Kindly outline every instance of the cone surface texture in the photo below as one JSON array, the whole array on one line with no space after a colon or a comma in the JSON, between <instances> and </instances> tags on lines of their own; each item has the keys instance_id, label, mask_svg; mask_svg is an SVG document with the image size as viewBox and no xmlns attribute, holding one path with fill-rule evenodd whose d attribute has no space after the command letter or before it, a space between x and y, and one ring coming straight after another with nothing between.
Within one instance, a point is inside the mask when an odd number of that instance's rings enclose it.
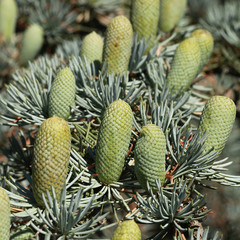
<instances>
[{"instance_id":1,"label":"cone surface texture","mask_svg":"<svg viewBox=\"0 0 240 240\"><path fill-rule=\"evenodd\" d=\"M148 124L141 129L139 138L136 144L134 155L135 161L135 170L137 178L142 187L147 190L147 180L150 186L155 192L156 188L156 179L160 179L162 185L164 184L165 178L165 162L166 146L166 142L165 135L159 127L154 124Z\"/></svg>"},{"instance_id":2,"label":"cone surface texture","mask_svg":"<svg viewBox=\"0 0 240 240\"><path fill-rule=\"evenodd\" d=\"M96 61L102 62L103 46L103 40L101 36L95 32L94 31L84 37L81 47L80 55L82 59L85 55L85 57L89 63Z\"/></svg>"},{"instance_id":3,"label":"cone surface texture","mask_svg":"<svg viewBox=\"0 0 240 240\"><path fill-rule=\"evenodd\" d=\"M133 31L137 33L138 35L138 39L145 37L146 42L150 37L151 39L147 48L147 51L153 47L155 43L157 35L159 18L160 8L160 0L133 0L132 4L131 19L133 27Z\"/></svg>"},{"instance_id":4,"label":"cone surface texture","mask_svg":"<svg viewBox=\"0 0 240 240\"><path fill-rule=\"evenodd\" d=\"M116 16L110 23L107 28L106 35L104 42L103 59L104 60L108 63L108 71L109 73L113 72L116 74L122 74L128 70L128 66L131 53L131 50L133 38L133 31L132 26L129 20L124 16Z\"/></svg>"},{"instance_id":5,"label":"cone surface texture","mask_svg":"<svg viewBox=\"0 0 240 240\"><path fill-rule=\"evenodd\" d=\"M10 217L10 201L8 195L4 189L0 187L0 239L3 240L9 240L10 232L10 222L11 224Z\"/></svg>"},{"instance_id":6,"label":"cone surface texture","mask_svg":"<svg viewBox=\"0 0 240 240\"><path fill-rule=\"evenodd\" d=\"M199 72L201 72L205 64L209 61L211 54L213 50L214 44L214 39L210 32L204 29L198 29L193 32L192 31L191 37L195 37L196 38L199 45L200 46L201 58L199 69L198 73Z\"/></svg>"},{"instance_id":7,"label":"cone surface texture","mask_svg":"<svg viewBox=\"0 0 240 240\"><path fill-rule=\"evenodd\" d=\"M16 0L0 0L0 35L4 34L3 35L3 37L6 42L10 40L15 31L16 24L18 12L17 5L15 1Z\"/></svg>"},{"instance_id":8,"label":"cone surface texture","mask_svg":"<svg viewBox=\"0 0 240 240\"><path fill-rule=\"evenodd\" d=\"M60 117L66 120L69 118L71 111L71 107L75 107L76 88L76 84L74 75L68 67L66 67L58 72L58 73L52 84L50 92L49 99L48 113L49 117L56 116Z\"/></svg>"},{"instance_id":9,"label":"cone surface texture","mask_svg":"<svg viewBox=\"0 0 240 240\"><path fill-rule=\"evenodd\" d=\"M120 224L115 231L111 239L112 240L141 240L141 233L140 229L137 224L136 224L134 220L127 220Z\"/></svg>"},{"instance_id":10,"label":"cone surface texture","mask_svg":"<svg viewBox=\"0 0 240 240\"><path fill-rule=\"evenodd\" d=\"M159 21L160 25L160 30L164 32L168 32L172 30L178 23L183 16L186 8L187 2L187 0L160 0L160 17Z\"/></svg>"},{"instance_id":11,"label":"cone surface texture","mask_svg":"<svg viewBox=\"0 0 240 240\"><path fill-rule=\"evenodd\" d=\"M57 200L59 200L61 191L64 186L67 174L71 147L71 133L67 121L55 116L44 121L40 127L37 134L34 146L34 155L32 173L32 178L33 182L32 186L35 199L39 206L44 206L44 203L42 199L42 193L46 194L47 189L51 194L51 186L53 186L56 194Z\"/></svg>"},{"instance_id":12,"label":"cone surface texture","mask_svg":"<svg viewBox=\"0 0 240 240\"><path fill-rule=\"evenodd\" d=\"M44 33L43 29L40 25L36 24L33 24L29 26L24 33L22 43L22 47L20 53L20 60L23 65L28 63L28 61L30 61L34 59L42 47L44 39Z\"/></svg>"},{"instance_id":13,"label":"cone surface texture","mask_svg":"<svg viewBox=\"0 0 240 240\"><path fill-rule=\"evenodd\" d=\"M132 111L129 105L125 102L121 100L117 100L112 103L106 108L102 121L99 132L96 153L96 171L101 182L108 184L118 181L122 172L124 165L125 158L127 153L130 142L131 132L133 121L133 116Z\"/></svg>"},{"instance_id":14,"label":"cone surface texture","mask_svg":"<svg viewBox=\"0 0 240 240\"><path fill-rule=\"evenodd\" d=\"M209 99L204 107L199 125L199 130L202 135L206 130L207 138L205 144L205 148L204 153L214 147L214 151L217 151L217 156L219 156L222 151L229 136L232 130L236 115L236 107L234 103L231 99L224 96L214 96Z\"/></svg>"},{"instance_id":15,"label":"cone surface texture","mask_svg":"<svg viewBox=\"0 0 240 240\"><path fill-rule=\"evenodd\" d=\"M200 48L196 38L188 38L186 39L180 43L176 50L169 74L167 78L167 82L171 90L174 85L174 91L172 92L176 93L182 86L182 92L186 90L189 87L196 76L198 72L200 61Z\"/></svg>"}]
</instances>

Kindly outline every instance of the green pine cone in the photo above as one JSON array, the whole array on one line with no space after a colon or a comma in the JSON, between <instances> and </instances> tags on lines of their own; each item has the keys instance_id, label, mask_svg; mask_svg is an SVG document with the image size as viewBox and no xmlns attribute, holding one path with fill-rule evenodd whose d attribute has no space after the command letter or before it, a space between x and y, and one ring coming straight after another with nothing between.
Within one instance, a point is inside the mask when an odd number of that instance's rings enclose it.
<instances>
[{"instance_id":1,"label":"green pine cone","mask_svg":"<svg viewBox=\"0 0 240 240\"><path fill-rule=\"evenodd\" d=\"M57 75L52 84L49 96L49 98L48 113L49 117L56 116L60 117L66 120L68 120L69 117L71 112L71 107L74 107L75 105L76 89L76 85L75 78L71 70L67 67L59 71Z\"/></svg>"},{"instance_id":2,"label":"green pine cone","mask_svg":"<svg viewBox=\"0 0 240 240\"><path fill-rule=\"evenodd\" d=\"M164 32L168 32L172 30L178 23L183 16L185 12L187 4L187 0L160 0L160 19L159 17L160 30Z\"/></svg>"},{"instance_id":3,"label":"green pine cone","mask_svg":"<svg viewBox=\"0 0 240 240\"><path fill-rule=\"evenodd\" d=\"M224 96L214 96L209 99L204 107L201 118L198 129L202 135L206 131L208 137L205 143L205 148L204 152L209 151L213 146L215 151L217 151L217 156L219 156L223 149L228 138L230 134L235 120L236 114L236 107L234 103L231 99Z\"/></svg>"},{"instance_id":4,"label":"green pine cone","mask_svg":"<svg viewBox=\"0 0 240 240\"><path fill-rule=\"evenodd\" d=\"M102 62L103 46L103 40L101 36L94 31L93 32L85 36L85 39L84 37L81 47L80 56L82 59L85 55L85 57L89 63L96 61L100 62L100 63Z\"/></svg>"},{"instance_id":5,"label":"green pine cone","mask_svg":"<svg viewBox=\"0 0 240 240\"><path fill-rule=\"evenodd\" d=\"M191 37L195 37L197 40L200 47L201 57L201 59L198 72L201 72L205 64L209 61L211 54L213 50L214 44L214 39L210 32L204 29L198 29L191 33Z\"/></svg>"},{"instance_id":6,"label":"green pine cone","mask_svg":"<svg viewBox=\"0 0 240 240\"><path fill-rule=\"evenodd\" d=\"M30 61L34 59L42 47L44 39L44 33L43 29L40 25L36 24L33 24L29 26L24 33L23 37L21 50L20 52L20 56L19 56L21 64L25 65L26 64Z\"/></svg>"},{"instance_id":7,"label":"green pine cone","mask_svg":"<svg viewBox=\"0 0 240 240\"><path fill-rule=\"evenodd\" d=\"M159 18L160 8L160 0L133 0L132 5L131 15L131 19L133 27L134 33L135 31L138 35L139 40L140 39L145 36L146 42L150 37L151 39L148 46L146 50L146 52L150 50L154 45L155 44L157 35Z\"/></svg>"},{"instance_id":8,"label":"green pine cone","mask_svg":"<svg viewBox=\"0 0 240 240\"><path fill-rule=\"evenodd\" d=\"M134 220L127 220L129 221L125 221L118 226L113 235L111 239L112 240L141 240L141 231L137 224L136 224Z\"/></svg>"},{"instance_id":9,"label":"green pine cone","mask_svg":"<svg viewBox=\"0 0 240 240\"><path fill-rule=\"evenodd\" d=\"M165 178L165 163L166 145L166 141L165 136L161 129L157 125L153 124L148 124L141 129L139 138L136 144L134 153L135 161L135 172L138 180L142 187L147 190L147 180L150 187L156 192L156 179L160 179L162 185L164 184Z\"/></svg>"},{"instance_id":10,"label":"green pine cone","mask_svg":"<svg viewBox=\"0 0 240 240\"><path fill-rule=\"evenodd\" d=\"M27 229L19 231L12 233L11 234L10 240L30 240L34 238L34 234L32 230L29 228L27 228Z\"/></svg>"},{"instance_id":11,"label":"green pine cone","mask_svg":"<svg viewBox=\"0 0 240 240\"><path fill-rule=\"evenodd\" d=\"M131 50L133 38L133 31L132 26L129 20L124 16L116 16L110 23L107 28L106 35L104 42L103 55L103 60L107 62L108 64L108 71L109 73L113 72L116 74L122 74L128 70L128 66L131 53Z\"/></svg>"},{"instance_id":12,"label":"green pine cone","mask_svg":"<svg viewBox=\"0 0 240 240\"><path fill-rule=\"evenodd\" d=\"M15 32L16 23L17 19L18 11L17 5L15 1L16 0L0 0L0 35L3 34L3 38L6 42L10 40L12 36Z\"/></svg>"},{"instance_id":13,"label":"green pine cone","mask_svg":"<svg viewBox=\"0 0 240 240\"><path fill-rule=\"evenodd\" d=\"M8 195L4 189L0 187L0 239L3 240L9 240L10 234L10 222L11 224L10 217L10 201Z\"/></svg>"},{"instance_id":14,"label":"green pine cone","mask_svg":"<svg viewBox=\"0 0 240 240\"><path fill-rule=\"evenodd\" d=\"M189 88L189 87L196 76L198 72L200 61L200 54L201 54L199 45L196 39L197 38L188 38L186 39L180 43L176 50L175 54L167 80L166 80L169 85L170 90L174 86L173 94L174 93L176 93L182 86L182 92Z\"/></svg>"},{"instance_id":15,"label":"green pine cone","mask_svg":"<svg viewBox=\"0 0 240 240\"><path fill-rule=\"evenodd\" d=\"M96 151L96 171L101 182L108 184L118 181L122 172L124 165L125 158L128 151L129 143L130 145L131 132L133 121L133 115L132 111L130 107L127 103L122 100L117 100L110 104L106 109L104 113L102 122L100 127Z\"/></svg>"},{"instance_id":16,"label":"green pine cone","mask_svg":"<svg viewBox=\"0 0 240 240\"><path fill-rule=\"evenodd\" d=\"M42 193L46 193L47 189L51 194L51 186L53 186L56 194L57 200L61 199L60 198L61 190L63 189L67 175L71 146L71 134L70 129L66 121L56 116L54 116L44 121L40 127L37 134L34 146L34 154L32 170L32 186L33 192L35 199L39 206L44 206L44 203L42 199Z\"/></svg>"}]
</instances>

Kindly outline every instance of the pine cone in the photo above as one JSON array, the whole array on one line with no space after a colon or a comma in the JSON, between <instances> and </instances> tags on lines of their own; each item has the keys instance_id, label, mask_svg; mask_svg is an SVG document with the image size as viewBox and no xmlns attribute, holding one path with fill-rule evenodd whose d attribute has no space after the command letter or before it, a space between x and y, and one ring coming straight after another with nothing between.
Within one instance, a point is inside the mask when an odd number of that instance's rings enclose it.
<instances>
[{"instance_id":1,"label":"pine cone","mask_svg":"<svg viewBox=\"0 0 240 240\"><path fill-rule=\"evenodd\" d=\"M125 221L118 226L113 235L111 239L112 240L141 240L141 231L137 224L136 224L134 220L127 220L129 221Z\"/></svg>"},{"instance_id":2,"label":"pine cone","mask_svg":"<svg viewBox=\"0 0 240 240\"><path fill-rule=\"evenodd\" d=\"M104 183L109 184L114 182L119 179L124 165L124 161L127 153L130 142L131 132L133 121L133 114L131 109L129 105L125 102L121 100L117 100L112 103L106 108L100 128L99 132L97 145L96 152L96 171L100 180Z\"/></svg>"},{"instance_id":3,"label":"pine cone","mask_svg":"<svg viewBox=\"0 0 240 240\"><path fill-rule=\"evenodd\" d=\"M53 186L56 194L57 200L59 200L61 191L64 186L67 174L71 147L71 133L67 121L55 116L48 119L43 122L37 134L36 139L34 146L34 156L32 170L32 181L33 179L32 187L35 199L39 206L44 206L44 203L42 199L42 193L46 193L47 189L51 194L51 186Z\"/></svg>"},{"instance_id":4,"label":"pine cone","mask_svg":"<svg viewBox=\"0 0 240 240\"><path fill-rule=\"evenodd\" d=\"M138 35L138 40L145 36L146 42L150 37L151 39L147 48L146 51L147 52L153 47L156 41L156 37L157 35L159 18L160 6L160 0L147 0L149 1L141 0L134 0L132 4L131 19L133 25L133 29Z\"/></svg>"},{"instance_id":5,"label":"pine cone","mask_svg":"<svg viewBox=\"0 0 240 240\"><path fill-rule=\"evenodd\" d=\"M178 48L176 50L175 54L167 80L166 80L169 85L170 89L174 86L174 91L172 92L176 93L182 86L182 92L186 90L189 87L196 76L198 72L200 61L200 48L196 38L187 38L179 44Z\"/></svg>"},{"instance_id":6,"label":"pine cone","mask_svg":"<svg viewBox=\"0 0 240 240\"><path fill-rule=\"evenodd\" d=\"M135 156L135 170L137 178L142 187L147 190L147 180L150 186L155 192L157 188L156 183L156 179L160 179L162 185L164 184L165 178L165 163L166 145L166 141L165 136L161 129L157 126L153 124L148 124L143 127L140 132L140 135L135 147L134 158Z\"/></svg>"},{"instance_id":7,"label":"pine cone","mask_svg":"<svg viewBox=\"0 0 240 240\"><path fill-rule=\"evenodd\" d=\"M108 70L109 73L113 72L116 74L121 74L125 72L127 72L130 57L133 38L133 33L132 26L130 22L126 17L122 16L116 16L110 23L107 28L106 37L105 37L103 53L103 59L107 62L109 67Z\"/></svg>"},{"instance_id":8,"label":"pine cone","mask_svg":"<svg viewBox=\"0 0 240 240\"><path fill-rule=\"evenodd\" d=\"M30 61L34 59L42 47L44 39L44 34L43 29L40 25L36 24L33 24L29 26L24 33L23 37L22 48L21 46L20 56L19 56L21 64L25 65L26 64Z\"/></svg>"},{"instance_id":9,"label":"pine cone","mask_svg":"<svg viewBox=\"0 0 240 240\"><path fill-rule=\"evenodd\" d=\"M16 24L18 12L17 4L16 4L15 0L1 0L0 3L0 35L3 34L3 37L6 42L8 42L11 38L15 31Z\"/></svg>"},{"instance_id":10,"label":"pine cone","mask_svg":"<svg viewBox=\"0 0 240 240\"><path fill-rule=\"evenodd\" d=\"M75 105L76 87L75 78L71 70L67 67L58 72L58 73L52 84L50 92L49 99L48 113L49 117L56 116L60 117L66 120L68 119L70 115L71 107L74 107Z\"/></svg>"},{"instance_id":11,"label":"pine cone","mask_svg":"<svg viewBox=\"0 0 240 240\"><path fill-rule=\"evenodd\" d=\"M187 0L160 0L160 20L159 18L160 26L160 30L164 32L168 32L172 30L178 23L184 14L186 8L187 2Z\"/></svg>"},{"instance_id":12,"label":"pine cone","mask_svg":"<svg viewBox=\"0 0 240 240\"><path fill-rule=\"evenodd\" d=\"M214 44L214 40L212 35L211 34L211 33L204 29L198 29L191 33L191 37L195 37L200 47L201 57L200 65L199 68L198 72L201 72L205 64L209 61L211 54L213 50Z\"/></svg>"},{"instance_id":13,"label":"pine cone","mask_svg":"<svg viewBox=\"0 0 240 240\"><path fill-rule=\"evenodd\" d=\"M0 239L3 240L9 240L10 234L10 225L11 221L10 220L10 201L8 195L4 189L0 187L0 224Z\"/></svg>"},{"instance_id":14,"label":"pine cone","mask_svg":"<svg viewBox=\"0 0 240 240\"><path fill-rule=\"evenodd\" d=\"M81 47L80 56L82 59L85 55L85 57L89 63L96 61L102 62L103 46L103 40L101 36L95 32L93 30L93 32L85 36L85 39L84 37Z\"/></svg>"},{"instance_id":15,"label":"pine cone","mask_svg":"<svg viewBox=\"0 0 240 240\"><path fill-rule=\"evenodd\" d=\"M234 103L231 99L224 96L214 96L209 99L204 107L201 118L198 129L202 135L206 131L207 135L207 139L205 143L205 148L204 152L209 151L213 146L215 151L217 151L217 156L219 156L223 149L228 138L230 134L235 120L236 114L236 107Z\"/></svg>"}]
</instances>

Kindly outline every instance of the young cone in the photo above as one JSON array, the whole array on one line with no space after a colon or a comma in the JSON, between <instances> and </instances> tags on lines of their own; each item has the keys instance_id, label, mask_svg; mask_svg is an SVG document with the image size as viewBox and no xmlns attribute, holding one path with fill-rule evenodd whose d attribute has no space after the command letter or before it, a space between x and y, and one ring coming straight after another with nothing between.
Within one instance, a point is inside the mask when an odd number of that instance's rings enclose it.
<instances>
[{"instance_id":1,"label":"young cone","mask_svg":"<svg viewBox=\"0 0 240 240\"><path fill-rule=\"evenodd\" d=\"M9 240L10 232L10 222L11 224L10 217L10 201L8 195L4 189L0 187L0 239L3 240Z\"/></svg>"},{"instance_id":2,"label":"young cone","mask_svg":"<svg viewBox=\"0 0 240 240\"><path fill-rule=\"evenodd\" d=\"M20 53L20 60L21 64L25 65L26 64L30 61L34 59L42 47L44 39L44 33L43 29L40 25L36 24L32 24L27 28L25 32L24 32L22 45Z\"/></svg>"},{"instance_id":3,"label":"young cone","mask_svg":"<svg viewBox=\"0 0 240 240\"><path fill-rule=\"evenodd\" d=\"M15 31L16 24L18 12L17 4L16 4L15 0L0 0L0 35L3 34L3 38L6 42L10 40Z\"/></svg>"},{"instance_id":4,"label":"young cone","mask_svg":"<svg viewBox=\"0 0 240 240\"><path fill-rule=\"evenodd\" d=\"M110 73L114 72L116 74L122 74L128 70L128 66L131 53L131 50L133 38L133 31L132 26L129 20L124 16L116 16L110 23L107 28L106 35L104 43L103 56L103 60L105 60L108 64L108 72Z\"/></svg>"},{"instance_id":5,"label":"young cone","mask_svg":"<svg viewBox=\"0 0 240 240\"><path fill-rule=\"evenodd\" d=\"M234 103L231 99L224 96L214 96L209 99L204 107L201 118L198 128L201 134L207 133L207 139L205 143L205 147L204 152L208 151L213 147L215 152L217 150L217 156L219 156L223 149L228 138L230 134L235 120L236 114L236 107Z\"/></svg>"},{"instance_id":6,"label":"young cone","mask_svg":"<svg viewBox=\"0 0 240 240\"><path fill-rule=\"evenodd\" d=\"M80 56L82 59L85 55L85 57L89 63L96 61L97 61L100 63L102 62L103 46L103 40L101 36L94 31L93 32L85 36L85 39L84 37L81 47Z\"/></svg>"},{"instance_id":7,"label":"young cone","mask_svg":"<svg viewBox=\"0 0 240 240\"><path fill-rule=\"evenodd\" d=\"M132 5L131 15L131 19L133 27L134 33L135 31L138 35L139 40L140 38L145 37L146 42L150 37L151 39L147 48L146 51L149 51L154 45L156 41L156 37L157 35L159 18L160 4L160 0L133 0Z\"/></svg>"},{"instance_id":8,"label":"young cone","mask_svg":"<svg viewBox=\"0 0 240 240\"><path fill-rule=\"evenodd\" d=\"M201 59L198 72L201 72L205 64L209 61L211 54L213 50L214 44L214 39L211 33L204 29L198 29L191 33L191 37L195 37L200 47L201 57Z\"/></svg>"},{"instance_id":9,"label":"young cone","mask_svg":"<svg viewBox=\"0 0 240 240\"><path fill-rule=\"evenodd\" d=\"M160 30L164 32L168 32L172 30L178 23L184 14L187 4L187 0L160 0L160 17L159 21L160 25Z\"/></svg>"},{"instance_id":10,"label":"young cone","mask_svg":"<svg viewBox=\"0 0 240 240\"><path fill-rule=\"evenodd\" d=\"M112 103L106 108L101 124L99 132L97 145L96 152L96 171L101 182L108 184L118 181L123 169L124 163L125 158L127 153L130 142L131 132L133 121L133 115L132 111L130 107L127 103L122 100L117 100Z\"/></svg>"},{"instance_id":11,"label":"young cone","mask_svg":"<svg viewBox=\"0 0 240 240\"><path fill-rule=\"evenodd\" d=\"M67 67L59 71L57 75L52 84L49 97L48 113L49 117L56 116L60 117L66 120L70 117L71 107L74 107L75 105L76 89L76 85L75 78L71 70Z\"/></svg>"},{"instance_id":12,"label":"young cone","mask_svg":"<svg viewBox=\"0 0 240 240\"><path fill-rule=\"evenodd\" d=\"M113 235L111 239L112 240L141 240L141 231L137 224L136 224L134 220L127 220L129 221L125 221L118 226Z\"/></svg>"},{"instance_id":13,"label":"young cone","mask_svg":"<svg viewBox=\"0 0 240 240\"><path fill-rule=\"evenodd\" d=\"M188 38L186 39L180 43L176 50L175 54L167 80L166 80L169 85L170 90L173 86L174 88L173 93L176 93L182 86L182 92L186 90L189 87L196 76L198 72L200 61L200 48L196 38Z\"/></svg>"},{"instance_id":14,"label":"young cone","mask_svg":"<svg viewBox=\"0 0 240 240\"><path fill-rule=\"evenodd\" d=\"M54 187L57 199L58 201L60 198L60 193L64 186L67 175L71 146L71 133L67 121L55 116L44 121L40 127L37 134L34 146L34 156L32 170L32 187L35 199L39 206L44 206L44 203L42 199L42 193L46 194L47 189L51 194L51 187Z\"/></svg>"},{"instance_id":15,"label":"young cone","mask_svg":"<svg viewBox=\"0 0 240 240\"><path fill-rule=\"evenodd\" d=\"M161 129L157 125L153 124L148 124L141 129L139 138L136 144L134 153L135 163L135 172L138 180L142 187L147 190L147 180L149 185L154 191L157 189L156 184L156 179L160 179L162 185L164 184L165 178L165 163L166 145L166 141L165 136Z\"/></svg>"}]
</instances>

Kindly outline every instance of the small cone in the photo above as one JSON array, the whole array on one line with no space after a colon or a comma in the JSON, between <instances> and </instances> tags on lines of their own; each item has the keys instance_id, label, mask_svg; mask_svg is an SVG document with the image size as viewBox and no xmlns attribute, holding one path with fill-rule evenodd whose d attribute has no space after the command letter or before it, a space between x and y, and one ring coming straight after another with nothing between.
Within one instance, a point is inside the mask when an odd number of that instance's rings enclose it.
<instances>
[{"instance_id":1,"label":"small cone","mask_svg":"<svg viewBox=\"0 0 240 240\"><path fill-rule=\"evenodd\" d=\"M3 240L9 240L10 234L10 222L11 224L10 217L10 201L8 195L4 189L0 187L0 239Z\"/></svg>"},{"instance_id":2,"label":"small cone","mask_svg":"<svg viewBox=\"0 0 240 240\"><path fill-rule=\"evenodd\" d=\"M236 107L234 103L231 99L224 96L214 96L209 99L204 107L201 118L198 128L201 134L207 133L207 139L205 143L205 148L204 152L209 151L213 147L216 152L218 157L222 151L231 132L235 120L236 114Z\"/></svg>"},{"instance_id":3,"label":"small cone","mask_svg":"<svg viewBox=\"0 0 240 240\"><path fill-rule=\"evenodd\" d=\"M112 240L141 240L141 231L137 224L136 224L134 220L127 220L129 221L125 221L119 225L117 229L115 231L111 239Z\"/></svg>"}]
</instances>

